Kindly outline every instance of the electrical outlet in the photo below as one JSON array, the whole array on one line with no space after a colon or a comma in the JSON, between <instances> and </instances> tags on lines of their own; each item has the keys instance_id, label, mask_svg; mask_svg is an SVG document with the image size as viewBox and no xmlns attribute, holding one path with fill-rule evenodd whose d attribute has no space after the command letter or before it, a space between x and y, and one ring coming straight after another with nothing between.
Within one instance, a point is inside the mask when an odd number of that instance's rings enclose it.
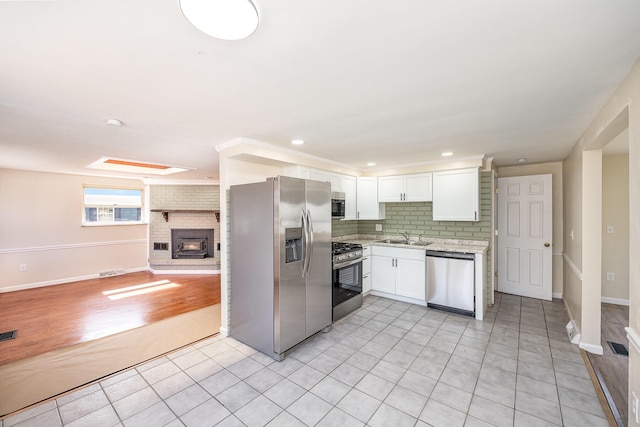
<instances>
[{"instance_id":1,"label":"electrical outlet","mask_svg":"<svg viewBox=\"0 0 640 427\"><path fill-rule=\"evenodd\" d=\"M608 282L609 281L615 281L615 273L611 272L607 272L606 277Z\"/></svg>"},{"instance_id":2,"label":"electrical outlet","mask_svg":"<svg viewBox=\"0 0 640 427\"><path fill-rule=\"evenodd\" d=\"M633 419L634 419L636 424L640 424L640 418L639 409L640 411L639 405L639 401L637 396L634 391L633 393L632 391L632 396L631 407Z\"/></svg>"},{"instance_id":3,"label":"electrical outlet","mask_svg":"<svg viewBox=\"0 0 640 427\"><path fill-rule=\"evenodd\" d=\"M382 224L375 224L375 231L382 231Z\"/></svg>"},{"instance_id":4,"label":"electrical outlet","mask_svg":"<svg viewBox=\"0 0 640 427\"><path fill-rule=\"evenodd\" d=\"M19 271L21 272L25 272L27 269L27 264L20 264L19 267Z\"/></svg>"}]
</instances>

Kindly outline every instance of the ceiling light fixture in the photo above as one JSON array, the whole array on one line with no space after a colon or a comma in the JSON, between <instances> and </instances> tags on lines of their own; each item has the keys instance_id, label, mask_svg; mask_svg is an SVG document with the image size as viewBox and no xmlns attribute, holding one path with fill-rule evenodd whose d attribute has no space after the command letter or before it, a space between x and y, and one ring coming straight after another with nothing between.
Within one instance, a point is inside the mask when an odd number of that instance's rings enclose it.
<instances>
[{"instance_id":1,"label":"ceiling light fixture","mask_svg":"<svg viewBox=\"0 0 640 427\"><path fill-rule=\"evenodd\" d=\"M180 0L180 7L185 18L195 27L206 34L219 39L228 40L238 40L246 38L255 32L258 26L259 20L257 11L251 0Z\"/></svg>"},{"instance_id":2,"label":"ceiling light fixture","mask_svg":"<svg viewBox=\"0 0 640 427\"><path fill-rule=\"evenodd\" d=\"M302 145L304 144L304 140L299 139L295 139L290 142L294 145Z\"/></svg>"},{"instance_id":3,"label":"ceiling light fixture","mask_svg":"<svg viewBox=\"0 0 640 427\"><path fill-rule=\"evenodd\" d=\"M454 153L449 151L447 152L443 152L442 151L441 156L446 157L452 156Z\"/></svg>"},{"instance_id":4,"label":"ceiling light fixture","mask_svg":"<svg viewBox=\"0 0 640 427\"><path fill-rule=\"evenodd\" d=\"M368 162L366 165L370 167L374 166L377 164L374 162Z\"/></svg>"},{"instance_id":5,"label":"ceiling light fixture","mask_svg":"<svg viewBox=\"0 0 640 427\"><path fill-rule=\"evenodd\" d=\"M527 160L527 158L521 157L523 158L519 158L518 157L517 162L522 163L526 162Z\"/></svg>"},{"instance_id":6,"label":"ceiling light fixture","mask_svg":"<svg viewBox=\"0 0 640 427\"><path fill-rule=\"evenodd\" d=\"M123 122L121 120L113 118L108 118L106 119L106 123L107 125L116 126L122 126L123 124Z\"/></svg>"}]
</instances>

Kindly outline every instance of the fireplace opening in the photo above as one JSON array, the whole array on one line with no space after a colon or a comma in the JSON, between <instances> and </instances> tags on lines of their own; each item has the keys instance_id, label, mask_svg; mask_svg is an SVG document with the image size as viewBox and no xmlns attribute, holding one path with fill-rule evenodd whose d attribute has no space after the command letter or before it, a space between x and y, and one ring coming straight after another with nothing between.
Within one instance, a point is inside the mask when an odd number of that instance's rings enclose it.
<instances>
[{"instance_id":1,"label":"fireplace opening","mask_svg":"<svg viewBox=\"0 0 640 427\"><path fill-rule=\"evenodd\" d=\"M198 259L214 257L214 229L171 229L172 243L172 259Z\"/></svg>"}]
</instances>

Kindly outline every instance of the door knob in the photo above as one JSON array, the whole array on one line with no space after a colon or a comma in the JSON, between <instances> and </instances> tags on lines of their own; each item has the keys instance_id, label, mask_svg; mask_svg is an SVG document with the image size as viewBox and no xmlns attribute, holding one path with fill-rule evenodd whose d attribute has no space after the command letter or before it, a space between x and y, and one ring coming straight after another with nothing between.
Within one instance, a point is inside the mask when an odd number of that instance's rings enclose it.
<instances>
[{"instance_id":1,"label":"door knob","mask_svg":"<svg viewBox=\"0 0 640 427\"><path fill-rule=\"evenodd\" d=\"M544 243L545 248L546 247L549 247L550 245L550 243Z\"/></svg>"}]
</instances>

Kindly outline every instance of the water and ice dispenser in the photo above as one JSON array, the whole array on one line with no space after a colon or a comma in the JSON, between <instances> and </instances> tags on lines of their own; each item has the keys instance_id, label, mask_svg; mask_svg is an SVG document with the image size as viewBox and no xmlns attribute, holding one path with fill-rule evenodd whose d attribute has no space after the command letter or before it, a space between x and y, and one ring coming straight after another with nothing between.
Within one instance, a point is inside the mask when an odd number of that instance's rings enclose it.
<instances>
[{"instance_id":1,"label":"water and ice dispenser","mask_svg":"<svg viewBox=\"0 0 640 427\"><path fill-rule=\"evenodd\" d=\"M302 239L302 227L297 227L293 228L285 228L285 262L288 263L295 262L303 260Z\"/></svg>"}]
</instances>

